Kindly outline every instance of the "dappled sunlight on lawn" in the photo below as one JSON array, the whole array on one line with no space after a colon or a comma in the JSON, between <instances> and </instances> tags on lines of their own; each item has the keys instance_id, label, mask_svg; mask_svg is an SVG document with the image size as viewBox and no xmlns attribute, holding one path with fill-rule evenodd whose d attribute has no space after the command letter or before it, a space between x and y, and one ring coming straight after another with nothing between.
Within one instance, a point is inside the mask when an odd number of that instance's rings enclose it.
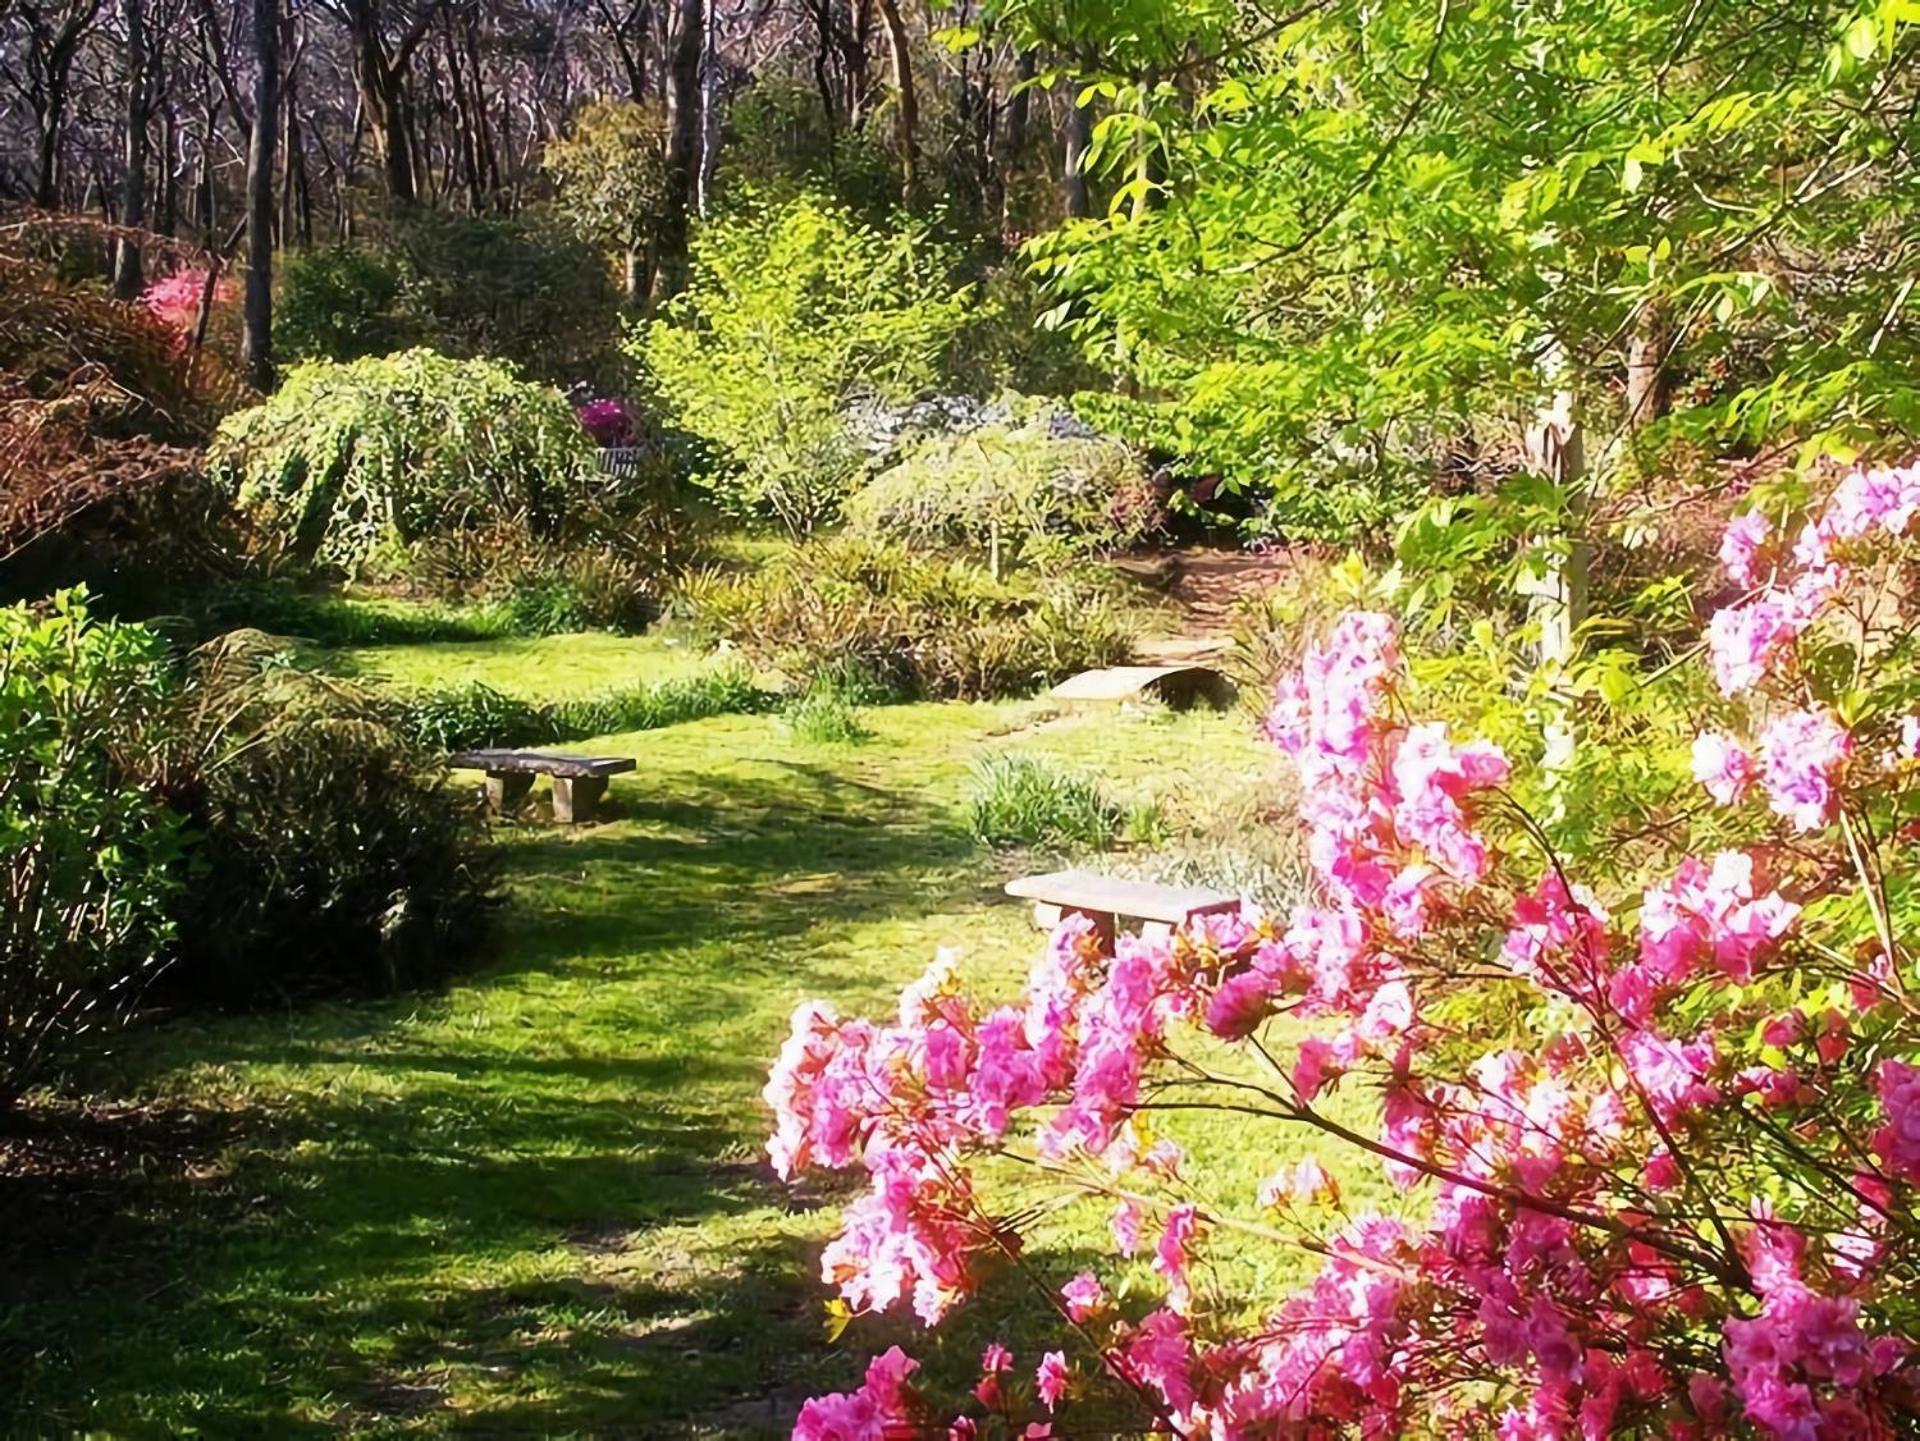
<instances>
[{"instance_id":1,"label":"dappled sunlight on lawn","mask_svg":"<svg viewBox=\"0 0 1920 1441\"><path fill-rule=\"evenodd\" d=\"M1159 776L1265 765L1240 716L1052 722L1033 704L896 706L871 712L869 744L810 748L767 717L726 717L592 743L641 762L612 785L605 824L579 829L503 827L512 900L499 950L442 994L155 1028L120 1061L126 1083L151 1096L182 1096L240 1119L216 1165L99 1199L99 1243L71 1262L71 1285L29 1297L43 1363L26 1367L28 1393L50 1422L168 1430L266 1427L286 1435L356 1426L437 1431L759 1435L781 1432L804 1394L851 1381L869 1347L908 1336L901 1321L863 1320L830 1345L816 1266L839 1184L781 1187L765 1164L759 1087L798 1000L822 995L846 1013L884 1011L941 945L965 946L969 973L1011 990L1041 942L1021 907L998 892L1015 859L995 860L967 837L962 804L970 759L986 747L1028 746L1082 765L1124 790ZM963 1385L985 1334L1031 1334L1034 1307L1007 1275L948 1334L911 1337L934 1379ZM1163 1125L1244 1199L1291 1141L1177 1116ZM1036 1272L1061 1280L1103 1239L1104 1212L1064 1209L1039 1233ZM1298 1258L1253 1248L1217 1280L1231 1290L1298 1270ZM120 1277L151 1276L130 1296Z\"/></svg>"}]
</instances>

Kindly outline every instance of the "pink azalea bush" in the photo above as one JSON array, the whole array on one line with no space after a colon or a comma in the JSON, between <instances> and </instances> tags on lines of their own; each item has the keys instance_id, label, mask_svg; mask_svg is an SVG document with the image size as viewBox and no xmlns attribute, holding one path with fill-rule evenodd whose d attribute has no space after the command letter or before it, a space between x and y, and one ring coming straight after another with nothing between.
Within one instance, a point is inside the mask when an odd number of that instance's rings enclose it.
<instances>
[{"instance_id":1,"label":"pink azalea bush","mask_svg":"<svg viewBox=\"0 0 1920 1441\"><path fill-rule=\"evenodd\" d=\"M177 337L177 344L182 348L189 346L198 329L200 310L206 291L208 275L204 267L185 267L153 282L141 293L138 304ZM223 276L216 281L212 301L215 306L227 304L234 298L235 288L231 280Z\"/></svg>"},{"instance_id":2,"label":"pink azalea bush","mask_svg":"<svg viewBox=\"0 0 1920 1441\"><path fill-rule=\"evenodd\" d=\"M629 444L633 437L632 417L625 403L616 398L598 398L577 406L576 414L582 426L597 444L603 447L611 447Z\"/></svg>"},{"instance_id":3,"label":"pink azalea bush","mask_svg":"<svg viewBox=\"0 0 1920 1441\"><path fill-rule=\"evenodd\" d=\"M998 1267L1026 1272L1059 1325L1028 1386L1003 1345L990 1349L971 1403L944 1407L904 1386L910 1361L889 1351L859 1392L809 1403L796 1438L1050 1434L1096 1386L1136 1411L1138 1429L1188 1437L1393 1436L1415 1430L1515 1440L1615 1436L1834 1438L1912 1434L1920 1424L1920 1225L1920 1017L1909 928L1920 796L1912 639L1896 616L1877 619L1869 576L1900 548L1920 507L1920 470L1850 474L1798 530L1754 513L1729 527L1722 557L1747 594L1709 622L1710 665L1724 693L1753 699L1749 724L1701 736L1691 756L1709 831L1745 840L1693 853L1680 824L1657 828L1659 880L1629 887L1603 865L1578 878L1519 800L1521 776L1501 750L1421 718L1391 618L1349 613L1278 688L1265 730L1296 764L1315 894L1292 912L1206 916L1169 938L1121 935L1109 949L1083 919L1062 922L1017 996L998 1004L970 994L943 953L885 1021L845 1020L817 1001L801 1007L767 1087L776 1170L857 1169L867 1180L822 1259L823 1278L855 1312L906 1310L936 1326ZM1343 1208L1339 1181L1316 1156L1283 1164L1250 1196L1210 1194L1178 1149L1146 1141L1144 1117L1171 1098L1231 1110L1248 1147L1289 1128L1330 1138L1408 1193L1396 1216ZM1154 1278L1148 1294L1089 1272L1050 1277L985 1191L986 1160L1002 1155L1112 1208L1113 1270L1137 1255ZM1317 1274L1293 1294L1262 1298L1258 1325L1200 1285L1210 1247L1287 1242L1317 1257ZM1362 1089L1379 1099L1370 1124L1338 1120L1328 1099ZM1300 1040L1267 1044L1282 1014ZM1247 1064L1218 1065L1222 1040Z\"/></svg>"}]
</instances>

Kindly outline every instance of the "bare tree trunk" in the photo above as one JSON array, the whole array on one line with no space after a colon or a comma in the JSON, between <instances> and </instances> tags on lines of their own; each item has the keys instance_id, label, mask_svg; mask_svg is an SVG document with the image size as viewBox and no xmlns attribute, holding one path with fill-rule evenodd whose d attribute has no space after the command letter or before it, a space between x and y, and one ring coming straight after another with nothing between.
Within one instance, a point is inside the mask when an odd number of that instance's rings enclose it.
<instances>
[{"instance_id":1,"label":"bare tree trunk","mask_svg":"<svg viewBox=\"0 0 1920 1441\"><path fill-rule=\"evenodd\" d=\"M909 39L897 0L876 0L887 33L893 82L896 93L898 142L901 150L903 204L910 204L918 188L918 108L910 57Z\"/></svg>"},{"instance_id":2,"label":"bare tree trunk","mask_svg":"<svg viewBox=\"0 0 1920 1441\"><path fill-rule=\"evenodd\" d=\"M176 234L178 222L178 181L184 161L181 155L178 115L170 98L161 115L161 142L164 155L159 170L160 190L157 226L160 233L170 236Z\"/></svg>"},{"instance_id":3,"label":"bare tree trunk","mask_svg":"<svg viewBox=\"0 0 1920 1441\"><path fill-rule=\"evenodd\" d=\"M147 186L148 136L147 131L149 83L143 0L122 0L125 33L124 81L125 85L124 140L121 217L123 224L134 229L144 228L147 222ZM131 301L139 295L143 282L141 249L136 242L127 237L117 245L111 291L117 299Z\"/></svg>"},{"instance_id":4,"label":"bare tree trunk","mask_svg":"<svg viewBox=\"0 0 1920 1441\"><path fill-rule=\"evenodd\" d=\"M388 54L381 32L377 0L348 0L347 15L351 32L354 76L364 116L378 156L390 199L409 205L419 198L411 108L395 59Z\"/></svg>"},{"instance_id":5,"label":"bare tree trunk","mask_svg":"<svg viewBox=\"0 0 1920 1441\"><path fill-rule=\"evenodd\" d=\"M1638 429L1666 415L1670 402L1666 371L1666 350L1669 340L1666 314L1658 307L1650 303L1644 309L1628 340L1626 358L1626 421L1629 431Z\"/></svg>"},{"instance_id":6,"label":"bare tree trunk","mask_svg":"<svg viewBox=\"0 0 1920 1441\"><path fill-rule=\"evenodd\" d=\"M1068 108L1065 120L1064 155L1062 186L1066 214L1072 218L1085 218L1091 215L1090 197L1085 171L1086 156L1091 144L1091 115L1088 109L1078 104L1078 86L1070 80L1067 95Z\"/></svg>"},{"instance_id":7,"label":"bare tree trunk","mask_svg":"<svg viewBox=\"0 0 1920 1441\"><path fill-rule=\"evenodd\" d=\"M1013 182L1022 169L1028 133L1031 95L1030 85L1037 68L1036 54L1031 48L1018 54L1012 86L1007 100L1005 122L1000 136L999 152L994 159L995 185L999 195L999 220L1003 233L1010 229L1011 210L1014 202Z\"/></svg>"},{"instance_id":8,"label":"bare tree trunk","mask_svg":"<svg viewBox=\"0 0 1920 1441\"><path fill-rule=\"evenodd\" d=\"M271 332L271 290L274 208L274 163L279 113L279 0L252 0L255 68L247 177L248 221L248 258L244 299L242 356L250 383L263 392L274 383Z\"/></svg>"},{"instance_id":9,"label":"bare tree trunk","mask_svg":"<svg viewBox=\"0 0 1920 1441\"><path fill-rule=\"evenodd\" d=\"M675 24L669 59L670 99L665 198L657 233L651 297L655 303L673 296L684 286L690 216L697 187L700 129L700 75L707 0L677 0Z\"/></svg>"}]
</instances>

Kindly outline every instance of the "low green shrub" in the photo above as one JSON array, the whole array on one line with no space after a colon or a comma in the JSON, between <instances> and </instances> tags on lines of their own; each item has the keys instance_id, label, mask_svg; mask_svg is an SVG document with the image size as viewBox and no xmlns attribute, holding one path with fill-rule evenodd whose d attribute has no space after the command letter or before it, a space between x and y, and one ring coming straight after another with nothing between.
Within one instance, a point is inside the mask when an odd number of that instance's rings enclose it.
<instances>
[{"instance_id":1,"label":"low green shrub","mask_svg":"<svg viewBox=\"0 0 1920 1441\"><path fill-rule=\"evenodd\" d=\"M417 742L443 752L491 746L532 746L655 729L723 714L750 714L769 708L775 699L757 686L744 666L724 665L704 673L577 699L538 703L509 696L482 683L408 693L398 701L402 729Z\"/></svg>"},{"instance_id":2,"label":"low green shrub","mask_svg":"<svg viewBox=\"0 0 1920 1441\"><path fill-rule=\"evenodd\" d=\"M561 394L549 387L522 381L510 368L485 360L457 361L424 349L341 364L315 361L292 368L273 399L224 420L209 452L209 472L248 513L270 555L302 567L318 563L352 576L403 556L408 546L437 533L512 523L543 539L557 535L568 512L588 503L602 484L593 446Z\"/></svg>"},{"instance_id":3,"label":"low green shrub","mask_svg":"<svg viewBox=\"0 0 1920 1441\"><path fill-rule=\"evenodd\" d=\"M717 640L730 641L756 662L807 682L824 668L855 665L886 688L910 696L969 699L1027 693L1082 670L1118 662L1130 654L1134 633L1128 616L1100 587L1071 575L1050 579L995 579L984 569L969 563L917 555L899 547L837 537L796 547L755 571L729 574L709 572L690 578L682 592L696 624Z\"/></svg>"},{"instance_id":4,"label":"low green shrub","mask_svg":"<svg viewBox=\"0 0 1920 1441\"><path fill-rule=\"evenodd\" d=\"M174 902L178 957L165 982L172 994L205 1005L244 1006L321 994L381 993L434 981L481 946L488 934L495 886L495 857L473 802L450 785L441 763L396 725L389 702L376 691L295 665L283 641L241 630L209 643L189 659L162 765L162 779L198 838L190 854L191 877Z\"/></svg>"},{"instance_id":5,"label":"low green shrub","mask_svg":"<svg viewBox=\"0 0 1920 1441\"><path fill-rule=\"evenodd\" d=\"M842 695L831 689L811 689L782 708L782 722L794 738L810 744L857 744L872 738L873 732L865 725L858 709Z\"/></svg>"},{"instance_id":6,"label":"low green shrub","mask_svg":"<svg viewBox=\"0 0 1920 1441\"><path fill-rule=\"evenodd\" d=\"M83 1039L118 1025L167 956L180 880L181 828L176 814L144 787L128 779L122 761L144 744L164 711L167 690L163 642L147 628L98 621L89 614L85 592L65 592L42 611L18 605L0 609L0 872L7 890L0 911L0 1105L6 1104Z\"/></svg>"},{"instance_id":7,"label":"low green shrub","mask_svg":"<svg viewBox=\"0 0 1920 1441\"><path fill-rule=\"evenodd\" d=\"M1126 812L1108 797L1094 781L1039 757L1004 751L985 754L974 766L968 800L969 829L978 842L997 849L1028 847L1058 852L1103 849L1113 844L1127 822Z\"/></svg>"},{"instance_id":8,"label":"low green shrub","mask_svg":"<svg viewBox=\"0 0 1920 1441\"><path fill-rule=\"evenodd\" d=\"M1009 420L924 439L850 498L845 513L852 528L861 533L923 547L961 546L989 559L993 568L1018 562L1043 565L1067 557L1129 549L1161 528L1167 518L1138 455L1123 443L1096 435L1054 407L1016 403Z\"/></svg>"}]
</instances>

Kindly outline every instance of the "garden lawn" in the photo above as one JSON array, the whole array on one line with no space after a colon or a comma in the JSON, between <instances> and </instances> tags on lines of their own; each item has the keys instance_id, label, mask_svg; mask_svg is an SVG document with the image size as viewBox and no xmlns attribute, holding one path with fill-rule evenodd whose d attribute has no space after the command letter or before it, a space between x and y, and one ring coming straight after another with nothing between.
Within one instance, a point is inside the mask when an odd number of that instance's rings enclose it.
<instances>
[{"instance_id":1,"label":"garden lawn","mask_svg":"<svg viewBox=\"0 0 1920 1441\"><path fill-rule=\"evenodd\" d=\"M334 652L344 669L368 679L381 679L407 690L447 689L479 683L517 698L532 701L580 698L697 675L713 668L715 662L689 642L664 630L634 637L595 632L557 636L354 647Z\"/></svg>"},{"instance_id":2,"label":"garden lawn","mask_svg":"<svg viewBox=\"0 0 1920 1441\"><path fill-rule=\"evenodd\" d=\"M1048 720L1035 704L951 705L877 709L867 745L814 747L786 735L776 717L725 717L593 743L593 750L640 756L639 773L614 780L610 821L592 828L503 830L512 890L501 947L443 994L157 1026L136 1039L101 1088L145 1103L123 1122L189 1138L138 1178L31 1190L0 1241L0 1386L16 1430L110 1434L782 1435L806 1394L851 1385L870 1350L899 1340L959 1395L986 1336L1004 1329L1021 1348L1040 1318L1018 1277L1003 1276L948 1335L865 1318L829 1342L816 1260L844 1187L779 1185L764 1162L760 1086L798 1000L823 995L847 1013L885 1008L942 944L964 945L974 978L1010 990L1040 943L1021 908L998 893L1014 861L987 856L965 834L963 799L970 760L987 747L1016 746L1071 758L1132 798L1183 774L1212 787L1259 784L1271 765L1242 715ZM1167 1126L1242 1194L1304 1139L1182 1117ZM1054 1285L1103 1242L1105 1210L1078 1204L1050 1217L1029 1260ZM1213 1278L1228 1293L1306 1271L1310 1257L1262 1243ZM448 647L422 647L394 669L431 673Z\"/></svg>"}]
</instances>

